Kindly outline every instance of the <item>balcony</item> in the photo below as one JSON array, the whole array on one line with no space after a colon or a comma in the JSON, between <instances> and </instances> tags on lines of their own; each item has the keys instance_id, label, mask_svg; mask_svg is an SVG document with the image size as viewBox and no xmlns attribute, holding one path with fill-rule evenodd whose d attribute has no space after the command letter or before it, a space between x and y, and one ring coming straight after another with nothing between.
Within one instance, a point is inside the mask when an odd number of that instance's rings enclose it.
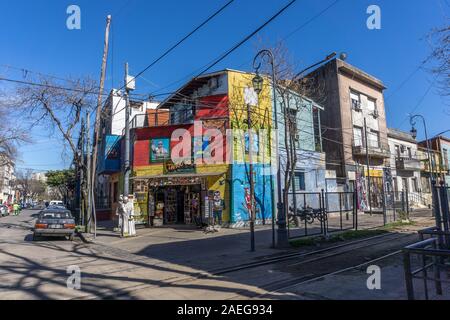
<instances>
[{"instance_id":1,"label":"balcony","mask_svg":"<svg viewBox=\"0 0 450 320\"><path fill-rule=\"evenodd\" d=\"M170 113L166 110L147 110L147 114L141 114L135 115L132 119L130 123L130 129L140 128L144 128L160 126L168 125L170 124L169 117Z\"/></svg>"},{"instance_id":2,"label":"balcony","mask_svg":"<svg viewBox=\"0 0 450 320\"><path fill-rule=\"evenodd\" d=\"M401 158L396 158L396 169L400 170L411 171L421 170L421 165L420 160L419 160L415 158L399 157Z\"/></svg>"},{"instance_id":3,"label":"balcony","mask_svg":"<svg viewBox=\"0 0 450 320\"><path fill-rule=\"evenodd\" d=\"M369 146L367 150L365 146L355 146L354 144L353 149L353 154L357 156L366 156L366 152L372 158L390 158L390 151L386 149L379 147L377 147Z\"/></svg>"}]
</instances>

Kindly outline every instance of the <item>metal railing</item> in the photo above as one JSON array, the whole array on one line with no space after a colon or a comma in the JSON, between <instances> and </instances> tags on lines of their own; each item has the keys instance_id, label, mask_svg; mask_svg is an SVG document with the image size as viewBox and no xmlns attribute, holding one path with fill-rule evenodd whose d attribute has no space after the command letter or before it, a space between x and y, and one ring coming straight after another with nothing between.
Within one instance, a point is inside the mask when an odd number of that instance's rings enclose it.
<instances>
[{"instance_id":1,"label":"metal railing","mask_svg":"<svg viewBox=\"0 0 450 320\"><path fill-rule=\"evenodd\" d=\"M169 125L170 123L170 111L159 111L151 112L144 114L139 114L134 116L131 121L130 126L131 129L138 128L144 128L149 127Z\"/></svg>"},{"instance_id":2,"label":"metal railing","mask_svg":"<svg viewBox=\"0 0 450 320\"><path fill-rule=\"evenodd\" d=\"M414 279L421 279L423 283L424 298L428 300L430 298L429 291L429 281L434 283L436 295L443 295L442 283L450 283L450 279L444 279L449 277L450 265L450 202L450 192L449 188L442 185L436 186L434 181L432 188L433 196L433 208L436 225L433 227L424 229L419 231L420 242L411 245L404 248L403 252L405 280L408 299L413 300L416 298L414 284ZM420 267L413 270L411 256L419 256L420 263ZM432 273L428 272L432 269Z\"/></svg>"},{"instance_id":3,"label":"metal railing","mask_svg":"<svg viewBox=\"0 0 450 320\"><path fill-rule=\"evenodd\" d=\"M443 295L442 284L445 283L450 283L449 279L444 279L445 275L444 271L450 271L450 265L448 264L450 256L450 250L446 249L441 249L437 238L430 238L408 246L403 249L403 258L404 266L405 282L408 300L415 300L417 296L415 293L414 279L419 279L423 281L423 286L424 298L428 301L430 297L429 292L429 282L433 282L434 284L436 295ZM419 262L420 266L413 269L413 263L411 258L415 255L419 257ZM450 233L444 233L448 236Z\"/></svg>"},{"instance_id":4,"label":"metal railing","mask_svg":"<svg viewBox=\"0 0 450 320\"><path fill-rule=\"evenodd\" d=\"M288 217L288 235L290 239L318 235L326 236L332 232L355 229L359 228L356 211L356 200L354 192L325 192L323 190L320 192L292 192L288 193L289 208Z\"/></svg>"}]
</instances>

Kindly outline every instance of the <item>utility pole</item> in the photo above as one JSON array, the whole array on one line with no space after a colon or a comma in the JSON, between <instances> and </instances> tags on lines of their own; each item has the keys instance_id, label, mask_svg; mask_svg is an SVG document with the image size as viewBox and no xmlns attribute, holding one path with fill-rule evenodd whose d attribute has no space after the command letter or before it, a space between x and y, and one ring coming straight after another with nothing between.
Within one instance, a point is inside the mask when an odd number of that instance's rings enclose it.
<instances>
[{"instance_id":1,"label":"utility pole","mask_svg":"<svg viewBox=\"0 0 450 320\"><path fill-rule=\"evenodd\" d=\"M130 125L129 127L130 117L129 88L128 64L129 63L125 63L125 79L124 77L125 85L125 104L126 102L125 111L125 152L124 157L125 155L124 164L125 168L124 179L124 187L123 191L124 195L128 197L129 193L129 189L130 167Z\"/></svg>"},{"instance_id":2,"label":"utility pole","mask_svg":"<svg viewBox=\"0 0 450 320\"><path fill-rule=\"evenodd\" d=\"M108 15L106 21L106 25L104 45L104 49L103 53L101 71L100 84L97 102L97 106L95 123L94 132L95 138L93 142L92 160L91 185L92 189L95 185L97 160L98 148L100 137L100 124L102 104L102 94L103 94L105 78L107 62L109 43L109 35L111 20L111 15ZM92 199L93 203L93 207L95 207L95 201L96 200ZM91 190L90 195L93 194L93 190ZM91 214L92 210L88 212Z\"/></svg>"},{"instance_id":3,"label":"utility pole","mask_svg":"<svg viewBox=\"0 0 450 320\"><path fill-rule=\"evenodd\" d=\"M370 174L369 155L369 150L368 139L367 128L366 117L364 117L364 128L365 134L364 132L365 137L366 155L367 172L368 192L368 203L370 211L370 215L372 215L371 193L371 183Z\"/></svg>"},{"instance_id":4,"label":"utility pole","mask_svg":"<svg viewBox=\"0 0 450 320\"><path fill-rule=\"evenodd\" d=\"M80 157L78 163L78 174L80 187L79 194L79 216L80 220L77 222L81 225L84 225L84 217L85 213L84 202L84 189L85 185L84 172L84 161L85 155L84 157L85 145L85 120L83 117L82 121L81 128L80 136L81 134L80 146L81 144Z\"/></svg>"},{"instance_id":5,"label":"utility pole","mask_svg":"<svg viewBox=\"0 0 450 320\"><path fill-rule=\"evenodd\" d=\"M252 124L251 123L251 111L250 104L247 103L247 118L249 142L249 173L250 195L250 222L251 244L251 251L254 252L255 250L255 218L254 191L253 166L253 157L252 153L253 153L252 149L253 145L253 135L251 131Z\"/></svg>"},{"instance_id":6,"label":"utility pole","mask_svg":"<svg viewBox=\"0 0 450 320\"><path fill-rule=\"evenodd\" d=\"M87 167L86 174L86 178L87 200L87 208L85 222L85 232L86 232L90 231L91 217L91 164L91 160L90 137L90 119L88 111L86 114L86 169Z\"/></svg>"}]
</instances>

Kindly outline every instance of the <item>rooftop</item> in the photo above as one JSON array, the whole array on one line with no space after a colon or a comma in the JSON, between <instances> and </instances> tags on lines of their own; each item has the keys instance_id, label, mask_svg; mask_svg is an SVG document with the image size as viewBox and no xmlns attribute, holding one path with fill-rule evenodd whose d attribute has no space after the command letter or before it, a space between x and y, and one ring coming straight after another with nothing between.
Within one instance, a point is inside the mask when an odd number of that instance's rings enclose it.
<instances>
[{"instance_id":1,"label":"rooftop","mask_svg":"<svg viewBox=\"0 0 450 320\"><path fill-rule=\"evenodd\" d=\"M400 140L402 140L413 143L417 143L416 139L413 138L411 134L411 133L403 131L398 129L392 128L388 128L388 137L394 138Z\"/></svg>"}]
</instances>

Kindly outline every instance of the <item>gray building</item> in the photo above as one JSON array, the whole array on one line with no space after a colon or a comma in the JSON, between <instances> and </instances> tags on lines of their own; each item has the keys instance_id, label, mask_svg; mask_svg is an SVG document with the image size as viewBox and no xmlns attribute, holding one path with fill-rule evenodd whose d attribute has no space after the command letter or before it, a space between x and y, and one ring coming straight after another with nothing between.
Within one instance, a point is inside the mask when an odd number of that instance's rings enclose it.
<instances>
[{"instance_id":1,"label":"gray building","mask_svg":"<svg viewBox=\"0 0 450 320\"><path fill-rule=\"evenodd\" d=\"M370 202L373 207L381 207L382 201L383 176L389 164L390 153L387 136L386 118L383 93L386 88L382 81L340 59L334 59L309 74L307 78L312 79L317 87L322 89L314 98L326 109L321 118L323 133L323 149L326 154L326 165L327 169L336 171L339 191L351 191L357 189L361 201L358 205L360 209L367 209L369 197L368 188L369 179L371 192ZM367 155L369 159L367 164Z\"/></svg>"}]
</instances>

